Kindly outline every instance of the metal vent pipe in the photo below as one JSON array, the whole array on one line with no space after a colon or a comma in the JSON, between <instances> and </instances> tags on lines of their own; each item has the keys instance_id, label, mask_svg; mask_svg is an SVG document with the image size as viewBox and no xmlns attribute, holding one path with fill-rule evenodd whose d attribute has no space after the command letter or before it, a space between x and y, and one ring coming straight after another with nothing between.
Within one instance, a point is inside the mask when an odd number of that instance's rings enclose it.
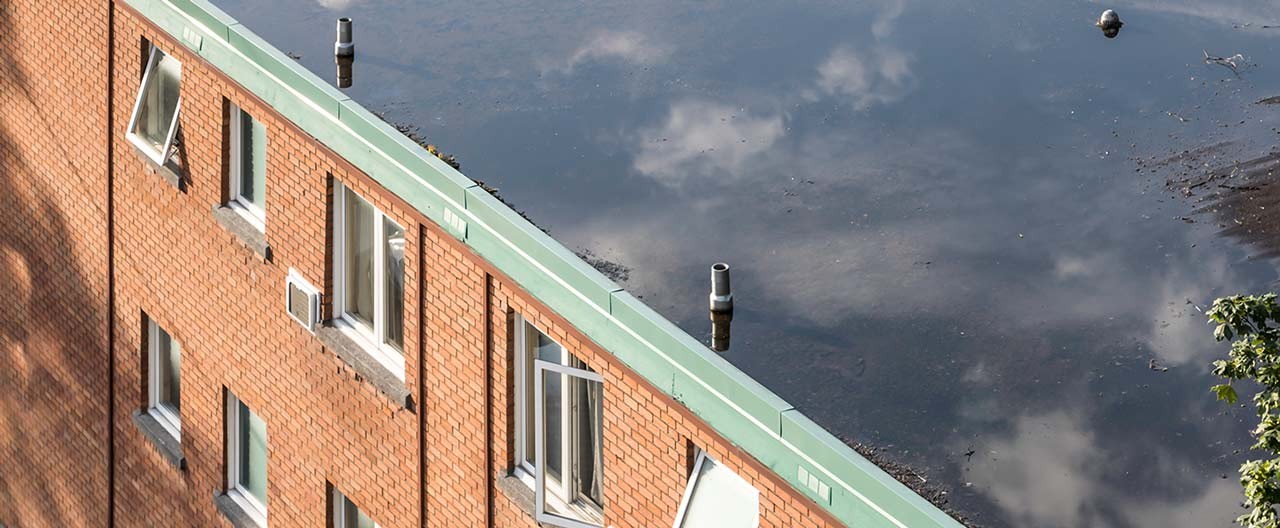
<instances>
[{"instance_id":1,"label":"metal vent pipe","mask_svg":"<svg viewBox=\"0 0 1280 528\"><path fill-rule=\"evenodd\" d=\"M733 310L733 301L730 282L730 269L728 264L724 263L717 263L711 266L712 273L711 278L710 309L713 312L729 312Z\"/></svg>"},{"instance_id":2,"label":"metal vent pipe","mask_svg":"<svg viewBox=\"0 0 1280 528\"><path fill-rule=\"evenodd\" d=\"M348 17L342 17L337 20L337 35L335 43L335 56L340 57L354 57L354 48L352 30L352 19Z\"/></svg>"}]
</instances>

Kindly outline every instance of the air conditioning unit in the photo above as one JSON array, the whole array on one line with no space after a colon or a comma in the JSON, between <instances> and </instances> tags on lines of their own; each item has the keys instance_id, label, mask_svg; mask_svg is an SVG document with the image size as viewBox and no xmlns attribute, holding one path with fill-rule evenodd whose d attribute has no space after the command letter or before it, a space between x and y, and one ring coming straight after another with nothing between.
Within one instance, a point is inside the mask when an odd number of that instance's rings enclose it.
<instances>
[{"instance_id":1,"label":"air conditioning unit","mask_svg":"<svg viewBox=\"0 0 1280 528\"><path fill-rule=\"evenodd\" d=\"M286 279L286 294L285 301L288 314L310 332L314 333L320 314L320 292L302 277L296 270L291 268Z\"/></svg>"}]
</instances>

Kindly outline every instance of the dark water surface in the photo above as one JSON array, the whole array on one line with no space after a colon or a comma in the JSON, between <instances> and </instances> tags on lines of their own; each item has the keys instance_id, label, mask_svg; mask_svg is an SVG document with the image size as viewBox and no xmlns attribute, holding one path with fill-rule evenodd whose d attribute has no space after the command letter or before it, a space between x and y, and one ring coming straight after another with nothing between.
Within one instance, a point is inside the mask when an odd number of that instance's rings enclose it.
<instances>
[{"instance_id":1,"label":"dark water surface","mask_svg":"<svg viewBox=\"0 0 1280 528\"><path fill-rule=\"evenodd\" d=\"M1277 267L1237 238L1218 236L1230 218L1203 213L1165 179L1262 155L1275 143L1280 107L1252 103L1280 92L1280 27L1280 3L1245 0L1119 0L1109 5L1078 1L671 2L394 2L375 0L216 1L230 14L325 78L333 78L333 20L353 16L357 51L352 97L394 121L417 125L428 140L457 157L465 174L488 183L573 250L587 250L631 269L623 284L692 334L708 340L707 283L710 263L732 264L737 309L727 358L834 432L879 447L947 491L953 506L987 526L1227 527L1240 510L1236 469L1245 455L1253 412L1213 401L1208 363L1226 349L1213 342L1202 312L1216 295L1273 288ZM1109 6L1128 23L1115 40L1107 40L1092 23ZM1204 54L1245 55L1253 63L1237 72L1203 61ZM1169 164L1161 160L1208 145L1217 146Z\"/></svg>"}]
</instances>

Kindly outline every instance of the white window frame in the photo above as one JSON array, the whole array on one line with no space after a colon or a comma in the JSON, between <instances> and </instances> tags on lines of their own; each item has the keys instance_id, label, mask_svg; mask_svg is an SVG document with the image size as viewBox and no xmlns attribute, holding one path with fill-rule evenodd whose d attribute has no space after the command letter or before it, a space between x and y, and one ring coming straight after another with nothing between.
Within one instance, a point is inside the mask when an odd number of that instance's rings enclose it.
<instances>
[{"instance_id":1,"label":"white window frame","mask_svg":"<svg viewBox=\"0 0 1280 528\"><path fill-rule=\"evenodd\" d=\"M148 372L148 405L147 412L168 432L176 439L181 440L181 424L180 411L160 401L160 392L161 378L164 374L160 364L160 335L162 331L170 337L170 347L179 346L179 354L181 354L180 345L153 320L148 320L147 336ZM181 375L179 371L179 383Z\"/></svg>"},{"instance_id":2,"label":"white window frame","mask_svg":"<svg viewBox=\"0 0 1280 528\"><path fill-rule=\"evenodd\" d=\"M331 500L333 504L332 513L332 528L359 528L356 526L351 526L346 523L346 509L348 506L355 509L360 512L359 507L339 490L335 487L332 487ZM374 528L381 528L381 525L375 521L373 521Z\"/></svg>"},{"instance_id":3,"label":"white window frame","mask_svg":"<svg viewBox=\"0 0 1280 528\"><path fill-rule=\"evenodd\" d=\"M684 528L682 525L684 521L688 506L691 500L701 474L702 467L707 460L711 460L717 464L723 464L713 459L704 451L699 449L694 467L690 476L679 508L673 524L673 528ZM758 490L756 490L756 519L753 526L759 527L759 513Z\"/></svg>"},{"instance_id":4,"label":"white window frame","mask_svg":"<svg viewBox=\"0 0 1280 528\"><path fill-rule=\"evenodd\" d=\"M138 136L135 132L138 118L140 114L148 83L157 68L161 55L169 56L153 43L150 48L148 62L139 89L127 129L126 138L153 161L160 165L164 165L172 153L173 142L177 132L182 100L181 90L175 106L174 114L167 133L167 138L162 151L158 152L145 140Z\"/></svg>"},{"instance_id":5,"label":"white window frame","mask_svg":"<svg viewBox=\"0 0 1280 528\"><path fill-rule=\"evenodd\" d=\"M248 201L243 199L242 175L243 165L242 160L244 145L244 132L242 122L242 115L249 115L251 119L255 119L233 103L230 103L230 138L231 142L228 160L229 195L228 206L239 213L252 225L260 230L265 230L266 214L265 210ZM264 159L255 161L265 163ZM265 195L262 200L265 204Z\"/></svg>"},{"instance_id":6,"label":"white window frame","mask_svg":"<svg viewBox=\"0 0 1280 528\"><path fill-rule=\"evenodd\" d=\"M528 336L530 331L541 331L519 314L515 314L513 324L516 330L513 332L515 384L515 445L513 462L516 475L532 488L536 485L534 475L535 471L534 453L527 453L528 436L536 433L528 430L529 417L527 413L532 396L532 387L527 386L528 373L533 369L534 352L531 351ZM561 347L561 360L563 363L563 347Z\"/></svg>"},{"instance_id":7,"label":"white window frame","mask_svg":"<svg viewBox=\"0 0 1280 528\"><path fill-rule=\"evenodd\" d=\"M386 269L385 220L400 226L408 239L408 230L375 206L371 202L335 180L333 237L335 249L333 256L334 290L334 325L354 339L376 360L403 382L405 375L405 360L403 352L386 343L387 310L386 305ZM346 254L347 245L345 224L346 216L346 193L351 193L370 204L375 214L373 234L374 245L374 277L373 281L374 303L373 329L368 327L347 313ZM403 332L404 324L403 319L400 324Z\"/></svg>"},{"instance_id":8,"label":"white window frame","mask_svg":"<svg viewBox=\"0 0 1280 528\"><path fill-rule=\"evenodd\" d=\"M248 425L239 423L239 408L243 403L228 389L226 403L226 421L227 425L226 442L227 495L260 526L267 527L267 506L263 504L247 489L240 484L240 456L248 456L240 444L240 429ZM250 414L254 411L249 408Z\"/></svg>"},{"instance_id":9,"label":"white window frame","mask_svg":"<svg viewBox=\"0 0 1280 528\"><path fill-rule=\"evenodd\" d=\"M566 528L599 528L603 526L603 511L577 506L572 474L574 450L571 446L577 436L573 434L572 421L571 386L574 379L590 383L603 383L603 376L591 371L535 359L534 363L535 439L536 460L535 469L535 517L537 521ZM560 482L546 476L546 446L543 415L545 375L549 371L562 375L560 435L561 445L556 446L561 452ZM583 518L566 517L547 512L547 502L551 502L561 511L573 511ZM565 361L566 351L561 345L561 362ZM548 479L553 487L548 494Z\"/></svg>"}]
</instances>

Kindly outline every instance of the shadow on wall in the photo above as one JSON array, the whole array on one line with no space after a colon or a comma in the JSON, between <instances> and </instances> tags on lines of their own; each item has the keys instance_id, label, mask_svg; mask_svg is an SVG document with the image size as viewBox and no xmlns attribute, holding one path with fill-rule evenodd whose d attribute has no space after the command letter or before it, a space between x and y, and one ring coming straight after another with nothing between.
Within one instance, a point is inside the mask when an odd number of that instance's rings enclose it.
<instances>
[{"instance_id":1,"label":"shadow on wall","mask_svg":"<svg viewBox=\"0 0 1280 528\"><path fill-rule=\"evenodd\" d=\"M70 79L43 79L38 87L32 86L13 45L14 29L0 30L0 526L105 526L107 521L108 387L106 283L105 165L96 166L91 150L105 144L98 120L73 115ZM12 21L15 7L9 0L0 0L0 16Z\"/></svg>"}]
</instances>

